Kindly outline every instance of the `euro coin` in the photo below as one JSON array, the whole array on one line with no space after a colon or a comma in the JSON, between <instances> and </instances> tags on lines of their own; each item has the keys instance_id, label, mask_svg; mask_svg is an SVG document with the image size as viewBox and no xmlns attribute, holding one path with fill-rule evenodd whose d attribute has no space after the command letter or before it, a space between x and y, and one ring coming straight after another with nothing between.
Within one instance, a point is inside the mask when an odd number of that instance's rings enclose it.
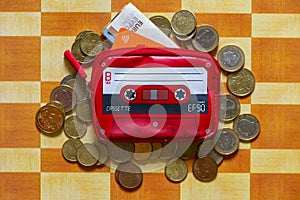
<instances>
[{"instance_id":1,"label":"euro coin","mask_svg":"<svg viewBox=\"0 0 300 200\"><path fill-rule=\"evenodd\" d=\"M58 101L63 104L64 108L66 113L70 112L76 105L76 96L73 92L73 90L70 86L66 85L60 85L56 87L52 90L52 91L50 95L50 101Z\"/></svg>"},{"instance_id":2,"label":"euro coin","mask_svg":"<svg viewBox=\"0 0 300 200\"><path fill-rule=\"evenodd\" d=\"M240 104L238 98L231 94L224 94L220 96L220 113L219 118L222 120L226 121L230 121L234 119L239 115L240 111Z\"/></svg>"},{"instance_id":3,"label":"euro coin","mask_svg":"<svg viewBox=\"0 0 300 200\"><path fill-rule=\"evenodd\" d=\"M181 182L186 178L188 173L188 169L187 165L183 160L175 158L167 162L166 166L165 167L165 175L167 178L168 179L173 182L177 182L177 183Z\"/></svg>"},{"instance_id":4,"label":"euro coin","mask_svg":"<svg viewBox=\"0 0 300 200\"><path fill-rule=\"evenodd\" d=\"M200 181L204 182L208 182L213 180L216 178L218 169L217 163L212 158L208 157L202 157L204 158L199 158L194 161L192 171L195 178Z\"/></svg>"},{"instance_id":5,"label":"euro coin","mask_svg":"<svg viewBox=\"0 0 300 200\"><path fill-rule=\"evenodd\" d=\"M123 163L129 161L133 156L134 148L134 144L132 143L128 143L114 142L116 143L109 142L108 144L107 142L107 147L109 155L109 158L113 161L117 163Z\"/></svg>"},{"instance_id":6,"label":"euro coin","mask_svg":"<svg viewBox=\"0 0 300 200\"><path fill-rule=\"evenodd\" d=\"M171 20L171 23L172 29L176 35L180 36L184 36L183 37L191 34L195 29L197 24L195 15L191 12L187 10L180 10L174 14Z\"/></svg>"},{"instance_id":7,"label":"euro coin","mask_svg":"<svg viewBox=\"0 0 300 200\"><path fill-rule=\"evenodd\" d=\"M152 151L149 157L150 160L158 159L159 158L162 151L162 144L160 143L151 143L152 149Z\"/></svg>"},{"instance_id":8,"label":"euro coin","mask_svg":"<svg viewBox=\"0 0 300 200\"><path fill-rule=\"evenodd\" d=\"M193 142L189 143L185 142L179 142L178 145L178 149L177 151L181 159L186 160L190 159L194 157L195 157L196 154L198 149L199 143L200 142Z\"/></svg>"},{"instance_id":9,"label":"euro coin","mask_svg":"<svg viewBox=\"0 0 300 200\"><path fill-rule=\"evenodd\" d=\"M73 115L69 115L65 120L64 127L64 131L67 136L71 138L83 138L87 131L87 124L79 120L77 116Z\"/></svg>"},{"instance_id":10,"label":"euro coin","mask_svg":"<svg viewBox=\"0 0 300 200\"><path fill-rule=\"evenodd\" d=\"M138 189L141 185L143 181L143 174L140 168L136 165L130 162L122 164L122 163L118 165L117 170L116 168L115 178L117 182L123 189L132 191Z\"/></svg>"},{"instance_id":11,"label":"euro coin","mask_svg":"<svg viewBox=\"0 0 300 200\"><path fill-rule=\"evenodd\" d=\"M214 147L215 151L222 155L228 155L232 154L237 151L237 150L239 146L239 140L238 133L234 130L230 128L224 128L217 131L222 132L217 140L216 144Z\"/></svg>"},{"instance_id":12,"label":"euro coin","mask_svg":"<svg viewBox=\"0 0 300 200\"><path fill-rule=\"evenodd\" d=\"M86 55L87 54L84 54L80 47L81 45L82 39L79 39L77 40L72 44L71 51L74 56L80 64L87 64L92 62L94 58Z\"/></svg>"},{"instance_id":13,"label":"euro coin","mask_svg":"<svg viewBox=\"0 0 300 200\"><path fill-rule=\"evenodd\" d=\"M93 32L89 32L91 33L84 34L86 35L81 39L80 46L81 51L85 54L89 56L95 56L103 50L103 42L100 36L100 35L97 34Z\"/></svg>"},{"instance_id":14,"label":"euro coin","mask_svg":"<svg viewBox=\"0 0 300 200\"><path fill-rule=\"evenodd\" d=\"M219 41L219 37L218 33L215 28L209 25L201 25L196 28L196 34L194 38L192 39L192 43L195 49L202 52L210 52L214 50L218 45Z\"/></svg>"},{"instance_id":15,"label":"euro coin","mask_svg":"<svg viewBox=\"0 0 300 200\"><path fill-rule=\"evenodd\" d=\"M58 108L54 106L47 105L42 107L37 111L36 115L35 120L37 128L43 133L46 134L55 134L60 132L63 126L64 122L64 115L62 111Z\"/></svg>"},{"instance_id":16,"label":"euro coin","mask_svg":"<svg viewBox=\"0 0 300 200\"><path fill-rule=\"evenodd\" d=\"M170 36L170 35L172 31L171 24L169 20L166 17L159 15L155 16L152 16L150 19L150 21L154 24L163 32L168 36Z\"/></svg>"},{"instance_id":17,"label":"euro coin","mask_svg":"<svg viewBox=\"0 0 300 200\"><path fill-rule=\"evenodd\" d=\"M134 148L135 150L133 155L133 159L140 161L142 160L146 160L150 157L152 149L152 147L151 143L134 143Z\"/></svg>"},{"instance_id":18,"label":"euro coin","mask_svg":"<svg viewBox=\"0 0 300 200\"><path fill-rule=\"evenodd\" d=\"M239 136L240 140L247 141L251 141L255 139L259 134L260 130L260 124L258 120L254 115L250 114L242 114L236 118L233 125L233 129L236 130Z\"/></svg>"},{"instance_id":19,"label":"euro coin","mask_svg":"<svg viewBox=\"0 0 300 200\"><path fill-rule=\"evenodd\" d=\"M245 68L233 73L230 73L227 78L227 86L229 91L236 96L246 96L252 93L255 87L255 80L254 76L251 71Z\"/></svg>"},{"instance_id":20,"label":"euro coin","mask_svg":"<svg viewBox=\"0 0 300 200\"><path fill-rule=\"evenodd\" d=\"M244 53L241 48L235 45L226 45L219 50L217 57L218 63L219 61L220 66L224 71L232 73L237 71L243 67L245 61L245 57Z\"/></svg>"},{"instance_id":21,"label":"euro coin","mask_svg":"<svg viewBox=\"0 0 300 200\"><path fill-rule=\"evenodd\" d=\"M99 157L98 161L96 165L101 165L105 164L108 159L108 151L106 145L100 142L95 142L94 144L97 148L99 152Z\"/></svg>"},{"instance_id":22,"label":"euro coin","mask_svg":"<svg viewBox=\"0 0 300 200\"><path fill-rule=\"evenodd\" d=\"M77 162L77 151L79 147L83 145L83 143L78 139L70 138L66 141L65 141L62 147L62 154L64 158L68 161L73 162Z\"/></svg>"},{"instance_id":23,"label":"euro coin","mask_svg":"<svg viewBox=\"0 0 300 200\"><path fill-rule=\"evenodd\" d=\"M76 109L76 113L77 115L80 120L87 123L92 121L92 114L90 102L90 99L84 99L80 101L77 104Z\"/></svg>"},{"instance_id":24,"label":"euro coin","mask_svg":"<svg viewBox=\"0 0 300 200\"><path fill-rule=\"evenodd\" d=\"M99 152L96 146L90 143L85 143L78 148L76 158L77 156L78 163L82 165L82 166L89 167L94 165L98 162L99 156Z\"/></svg>"},{"instance_id":25,"label":"euro coin","mask_svg":"<svg viewBox=\"0 0 300 200\"><path fill-rule=\"evenodd\" d=\"M162 151L160 157L161 159L166 160L176 157L176 153L178 148L178 143L173 141L171 142L166 143L168 142L166 142L162 144L163 146Z\"/></svg>"}]
</instances>

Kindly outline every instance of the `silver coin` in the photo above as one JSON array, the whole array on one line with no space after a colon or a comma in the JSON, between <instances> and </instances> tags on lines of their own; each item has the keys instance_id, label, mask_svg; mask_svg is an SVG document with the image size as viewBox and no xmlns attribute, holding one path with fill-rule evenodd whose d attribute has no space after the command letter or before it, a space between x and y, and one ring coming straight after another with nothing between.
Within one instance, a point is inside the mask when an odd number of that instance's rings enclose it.
<instances>
[{"instance_id":1,"label":"silver coin","mask_svg":"<svg viewBox=\"0 0 300 200\"><path fill-rule=\"evenodd\" d=\"M215 28L209 25L201 25L196 28L196 34L194 38L192 39L192 43L196 50L203 52L210 52L214 50L218 45L219 41L219 37L218 33Z\"/></svg>"},{"instance_id":2,"label":"silver coin","mask_svg":"<svg viewBox=\"0 0 300 200\"><path fill-rule=\"evenodd\" d=\"M244 141L250 141L254 139L259 135L260 129L260 124L258 120L254 115L250 114L242 114L236 118L233 125L233 129L238 133L240 139Z\"/></svg>"},{"instance_id":3,"label":"silver coin","mask_svg":"<svg viewBox=\"0 0 300 200\"><path fill-rule=\"evenodd\" d=\"M235 45L226 45L219 50L217 57L217 59L221 67L224 71L231 72L235 72L242 68L244 64L245 60L245 56L244 53L241 48Z\"/></svg>"},{"instance_id":4,"label":"silver coin","mask_svg":"<svg viewBox=\"0 0 300 200\"><path fill-rule=\"evenodd\" d=\"M239 145L239 138L238 133L234 130L230 128L224 128L217 131L222 132L217 140L216 144L214 147L215 151L222 155L228 155L232 154L238 149Z\"/></svg>"},{"instance_id":5,"label":"silver coin","mask_svg":"<svg viewBox=\"0 0 300 200\"><path fill-rule=\"evenodd\" d=\"M240 111L240 105L239 101L234 95L230 94L225 94L220 96L220 112L219 119L226 121L230 121L234 119L239 115Z\"/></svg>"}]
</instances>

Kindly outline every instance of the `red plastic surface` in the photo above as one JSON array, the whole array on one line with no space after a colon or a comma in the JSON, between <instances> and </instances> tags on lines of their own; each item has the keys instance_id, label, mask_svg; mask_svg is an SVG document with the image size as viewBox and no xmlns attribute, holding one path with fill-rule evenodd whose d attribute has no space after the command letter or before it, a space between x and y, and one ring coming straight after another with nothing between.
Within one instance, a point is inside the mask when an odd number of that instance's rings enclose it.
<instances>
[{"instance_id":1,"label":"red plastic surface","mask_svg":"<svg viewBox=\"0 0 300 200\"><path fill-rule=\"evenodd\" d=\"M218 126L219 112L220 73L220 68L218 62L208 54L194 51L179 49L158 49L154 48L132 49L126 49L106 50L97 56L93 64L92 78L90 83L91 87L91 101L93 116L93 123L97 137L101 140L108 140L120 142L164 142L173 140L175 138L181 141L189 140L199 141L211 136L216 132ZM207 113L188 113L174 114L170 113L158 114L141 113L137 114L127 113L122 113L106 114L103 108L103 79L102 75L104 70L108 67L122 68L150 67L155 66L162 66L175 67L184 67L188 68L196 66L200 66L205 68L207 72L207 85L208 109ZM149 103L149 99L143 102L140 98L136 103ZM191 109L195 107L191 104ZM156 104L162 102L153 102Z\"/></svg>"}]
</instances>

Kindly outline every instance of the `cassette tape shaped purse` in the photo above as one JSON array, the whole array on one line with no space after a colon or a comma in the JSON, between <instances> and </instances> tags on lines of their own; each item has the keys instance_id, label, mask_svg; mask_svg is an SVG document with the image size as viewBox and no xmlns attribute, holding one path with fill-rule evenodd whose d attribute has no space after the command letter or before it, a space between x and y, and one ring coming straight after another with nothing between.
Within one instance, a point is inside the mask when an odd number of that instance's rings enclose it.
<instances>
[{"instance_id":1,"label":"cassette tape shaped purse","mask_svg":"<svg viewBox=\"0 0 300 200\"><path fill-rule=\"evenodd\" d=\"M181 141L199 141L212 136L217 131L219 116L220 68L218 62L208 54L184 49L156 48L129 48L123 49L108 50L104 51L95 58L90 85L91 85L91 103L94 128L98 139L119 142L167 142L175 139Z\"/></svg>"}]
</instances>

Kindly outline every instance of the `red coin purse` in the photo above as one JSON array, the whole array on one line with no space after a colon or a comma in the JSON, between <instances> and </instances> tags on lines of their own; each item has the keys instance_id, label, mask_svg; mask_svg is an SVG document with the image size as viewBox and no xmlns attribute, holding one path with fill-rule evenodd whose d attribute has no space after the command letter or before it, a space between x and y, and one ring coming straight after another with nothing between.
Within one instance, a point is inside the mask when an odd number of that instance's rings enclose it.
<instances>
[{"instance_id":1,"label":"red coin purse","mask_svg":"<svg viewBox=\"0 0 300 200\"><path fill-rule=\"evenodd\" d=\"M91 103L94 128L98 139L102 140L120 142L167 142L172 140L185 141L200 141L213 135L217 131L219 116L220 70L218 62L208 54L184 49L156 48L127 48L125 49L105 50L96 57L94 61L90 85L91 89Z\"/></svg>"}]
</instances>

